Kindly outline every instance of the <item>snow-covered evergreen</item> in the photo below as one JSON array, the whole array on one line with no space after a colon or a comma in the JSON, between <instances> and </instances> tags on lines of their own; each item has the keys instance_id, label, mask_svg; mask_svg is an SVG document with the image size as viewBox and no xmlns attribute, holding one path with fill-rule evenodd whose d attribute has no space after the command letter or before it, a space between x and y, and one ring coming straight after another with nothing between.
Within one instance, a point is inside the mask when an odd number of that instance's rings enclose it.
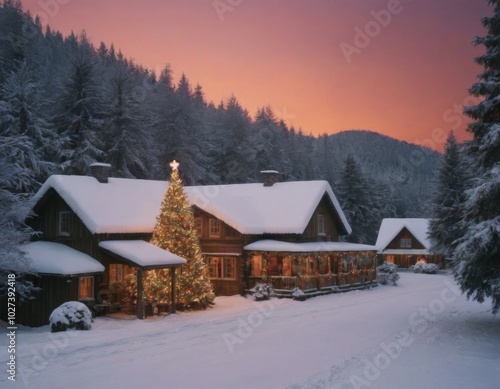
<instances>
[{"instance_id":1,"label":"snow-covered evergreen","mask_svg":"<svg viewBox=\"0 0 500 389\"><path fill-rule=\"evenodd\" d=\"M464 225L462 221L464 217L463 210L463 205L465 198L465 191L468 179L470 178L469 170L472 162L467 157L461 150L461 146L457 142L454 133L450 132L436 179L437 180L436 191L432 200L431 208L432 214L429 223L429 230L428 232L432 251L443 255L449 260L456 246L456 242L463 234Z\"/></svg>"},{"instance_id":2,"label":"snow-covered evergreen","mask_svg":"<svg viewBox=\"0 0 500 389\"><path fill-rule=\"evenodd\" d=\"M348 238L350 242L370 244L375 242L379 217L379 205L374 202L371 192L374 188L371 188L368 181L363 174L359 165L352 155L348 155L346 159L340 183L336 189L341 203L342 208L352 228L353 232Z\"/></svg>"},{"instance_id":3,"label":"snow-covered evergreen","mask_svg":"<svg viewBox=\"0 0 500 389\"><path fill-rule=\"evenodd\" d=\"M85 175L88 171L88 166L94 162L102 162L105 155L103 148L104 106L105 108L103 92L97 78L96 58L92 55L92 49L83 34L78 40L78 44L70 61L71 69L64 79L57 104L57 108L54 120L60 136L64 139L63 159L65 170L68 174L81 174Z\"/></svg>"},{"instance_id":4,"label":"snow-covered evergreen","mask_svg":"<svg viewBox=\"0 0 500 389\"><path fill-rule=\"evenodd\" d=\"M474 137L468 145L468 152L474 162L473 170L475 176L466 192L466 198L463 210L466 231L459 241L453 256L455 276L463 292L475 300L482 302L489 296L492 300L492 307L495 314L500 308L500 60L500 0L489 0L494 7L493 16L484 18L482 22L487 31L486 36L477 38L474 44L485 46L485 53L475 59L478 64L484 67L483 73L479 75L479 81L472 86L469 91L474 96L484 98L479 104L465 108L464 113L474 120L467 128Z\"/></svg>"},{"instance_id":5,"label":"snow-covered evergreen","mask_svg":"<svg viewBox=\"0 0 500 389\"><path fill-rule=\"evenodd\" d=\"M8 120L17 128L27 128L14 120L20 111L17 96L24 94L29 119L25 141L33 146L25 152L36 162L29 190L33 192L51 171L86 175L91 162L110 162L113 166L112 174L119 177L136 177L150 179L165 179L168 175L168 163L173 159L181 160L183 167L183 179L186 185L255 182L260 180L260 169L277 169L283 181L327 179L334 189L341 176L343 163L349 153L355 155L371 189L371 195L382 210L383 217L422 217L432 170L438 153L366 131L348 131L338 134L315 137L301 129L292 127L268 105L249 113L233 95L218 104L206 101L202 84L193 84L183 73L175 82L173 69L167 64L158 75L134 62L113 46L102 43L94 47L83 32L65 36L47 26L43 32L40 21L23 12L20 2L12 0L0 1L0 104L3 108L1 121L5 126ZM416 153L420 156L418 165L407 157Z\"/></svg>"},{"instance_id":6,"label":"snow-covered evergreen","mask_svg":"<svg viewBox=\"0 0 500 389\"><path fill-rule=\"evenodd\" d=\"M19 191L30 184L32 179L31 171L21 164L15 163L15 158L12 158L27 141L25 136L7 137L0 135L0 215L0 270L0 295L5 295L7 288L8 274L16 274L16 291L21 299L30 299L38 288L25 276L35 275L30 260L26 258L19 246L29 241L33 232L24 223L29 211L29 207L25 197Z\"/></svg>"}]
</instances>

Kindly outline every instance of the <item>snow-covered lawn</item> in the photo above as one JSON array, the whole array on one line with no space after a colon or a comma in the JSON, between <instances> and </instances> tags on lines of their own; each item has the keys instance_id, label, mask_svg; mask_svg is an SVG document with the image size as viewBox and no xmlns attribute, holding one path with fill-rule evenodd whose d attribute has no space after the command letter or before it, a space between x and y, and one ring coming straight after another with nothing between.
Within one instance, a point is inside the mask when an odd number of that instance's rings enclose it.
<instances>
[{"instance_id":1,"label":"snow-covered lawn","mask_svg":"<svg viewBox=\"0 0 500 389\"><path fill-rule=\"evenodd\" d=\"M1 349L1 387L64 388L256 388L468 388L497 388L500 381L500 317L491 315L489 302L482 304L467 301L457 290L450 275L443 274L431 275L402 272L399 286L382 286L369 290L317 297L306 301L278 300L258 302L238 296L217 298L215 307L207 311L182 313L165 317L156 317L145 320L122 320L100 317L94 321L92 330L50 334L49 327L19 329L17 336L17 379L15 383L6 380L6 345Z\"/></svg>"}]
</instances>

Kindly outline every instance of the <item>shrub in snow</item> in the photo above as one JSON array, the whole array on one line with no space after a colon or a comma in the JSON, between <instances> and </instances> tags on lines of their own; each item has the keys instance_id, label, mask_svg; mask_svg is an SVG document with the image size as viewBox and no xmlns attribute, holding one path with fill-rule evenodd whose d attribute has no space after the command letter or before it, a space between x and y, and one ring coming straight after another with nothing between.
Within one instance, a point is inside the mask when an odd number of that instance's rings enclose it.
<instances>
[{"instance_id":1,"label":"shrub in snow","mask_svg":"<svg viewBox=\"0 0 500 389\"><path fill-rule=\"evenodd\" d=\"M274 290L273 289L271 285L267 284L264 284L258 283L249 291L251 291L253 296L256 301L267 300L271 297L275 296Z\"/></svg>"},{"instance_id":2,"label":"shrub in snow","mask_svg":"<svg viewBox=\"0 0 500 389\"><path fill-rule=\"evenodd\" d=\"M397 272L397 265L396 265L392 263L384 262L383 264L377 267L377 272L388 273L392 273Z\"/></svg>"},{"instance_id":3,"label":"shrub in snow","mask_svg":"<svg viewBox=\"0 0 500 389\"><path fill-rule=\"evenodd\" d=\"M51 332L57 332L66 331L67 329L86 330L91 330L92 314L88 307L83 303L75 301L71 301L62 304L52 312L49 319L51 327Z\"/></svg>"},{"instance_id":4,"label":"shrub in snow","mask_svg":"<svg viewBox=\"0 0 500 389\"><path fill-rule=\"evenodd\" d=\"M292 295L294 300L303 301L307 300L306 299L306 296L304 292L300 289L296 287L292 291Z\"/></svg>"},{"instance_id":5,"label":"shrub in snow","mask_svg":"<svg viewBox=\"0 0 500 389\"><path fill-rule=\"evenodd\" d=\"M439 269L438 265L432 263L418 262L410 268L416 273L435 274Z\"/></svg>"},{"instance_id":6,"label":"shrub in snow","mask_svg":"<svg viewBox=\"0 0 500 389\"><path fill-rule=\"evenodd\" d=\"M390 263L385 262L376 268L378 273L377 280L379 284L386 285L388 282L395 286L397 286L397 282L399 279L399 275L397 272L397 265Z\"/></svg>"}]
</instances>

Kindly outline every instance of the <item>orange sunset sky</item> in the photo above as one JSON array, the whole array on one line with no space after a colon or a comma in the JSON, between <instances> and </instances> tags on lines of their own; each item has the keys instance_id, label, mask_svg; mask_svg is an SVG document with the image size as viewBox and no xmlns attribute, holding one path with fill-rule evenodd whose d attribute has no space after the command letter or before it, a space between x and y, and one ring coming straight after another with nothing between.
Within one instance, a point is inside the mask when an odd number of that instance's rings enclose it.
<instances>
[{"instance_id":1,"label":"orange sunset sky","mask_svg":"<svg viewBox=\"0 0 500 389\"><path fill-rule=\"evenodd\" d=\"M491 15L491 7L484 0L194 0L22 0L23 7L65 35L85 30L89 38L96 46L103 40L108 46L112 43L127 57L144 66L159 72L166 63L171 63L176 82L184 71L193 86L200 82L208 100L216 104L234 94L252 116L259 106L270 104L278 117L307 134L334 133L349 129L367 129L414 143L423 144L442 151L447 131L454 128L460 141L469 137L465 130L468 119L461 115L462 106L476 102L468 94L468 89L476 80L481 68L472 61L484 48L471 45L474 37L485 33L480 21L482 17Z\"/></svg>"}]
</instances>

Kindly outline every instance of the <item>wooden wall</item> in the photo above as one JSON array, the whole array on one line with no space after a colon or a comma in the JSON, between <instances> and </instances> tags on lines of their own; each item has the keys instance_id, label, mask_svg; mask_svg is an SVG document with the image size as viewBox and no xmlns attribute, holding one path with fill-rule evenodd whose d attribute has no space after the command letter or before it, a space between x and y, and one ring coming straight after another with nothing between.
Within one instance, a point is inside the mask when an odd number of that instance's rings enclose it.
<instances>
[{"instance_id":1,"label":"wooden wall","mask_svg":"<svg viewBox=\"0 0 500 389\"><path fill-rule=\"evenodd\" d=\"M265 235L243 235L228 225L221 221L221 235L217 237L210 237L209 230L209 219L213 216L196 207L193 208L194 216L202 218L202 233L199 238L202 251L206 256L212 254L216 256L236 256L237 274L235 280L217 279L212 279L216 295L231 295L243 293L243 270L247 258L242 248L251 242L262 239L272 239L296 242L325 241L338 241L339 232L343 229L340 219L327 194L325 193L307 226L303 234ZM105 240L140 239L149 241L152 234L105 234L95 235L91 234L79 218L52 188L34 211L39 215L28 222L36 230L45 232L40 239L62 243L77 250L85 253L100 261L106 268L111 263L118 263L120 262L103 253L98 246L99 242ZM70 236L58 236L58 219L60 211L71 211L71 219ZM318 214L323 214L325 219L325 235L318 234ZM100 287L107 286L107 271L103 274L101 286L95 281L96 295Z\"/></svg>"},{"instance_id":2,"label":"wooden wall","mask_svg":"<svg viewBox=\"0 0 500 389\"><path fill-rule=\"evenodd\" d=\"M301 241L338 241L339 231L342 228L340 219L335 211L327 194L325 193L314 213L305 230L301 237ZM318 232L318 214L323 214L325 222L325 234L321 236Z\"/></svg>"},{"instance_id":3,"label":"wooden wall","mask_svg":"<svg viewBox=\"0 0 500 389\"><path fill-rule=\"evenodd\" d=\"M403 228L400 232L391 242L387 247L387 249L401 249L401 239L411 239L411 248L406 248L406 247L403 249L425 249L425 248L413 235L407 228Z\"/></svg>"},{"instance_id":4,"label":"wooden wall","mask_svg":"<svg viewBox=\"0 0 500 389\"><path fill-rule=\"evenodd\" d=\"M22 324L27 326L36 327L49 324L49 317L53 310L66 301L78 301L78 277L69 277L44 276L33 279L34 283L42 289L37 295L36 299L23 302L17 297L16 306L16 323ZM2 310L2 320L7 320L3 316L8 310Z\"/></svg>"}]
</instances>

